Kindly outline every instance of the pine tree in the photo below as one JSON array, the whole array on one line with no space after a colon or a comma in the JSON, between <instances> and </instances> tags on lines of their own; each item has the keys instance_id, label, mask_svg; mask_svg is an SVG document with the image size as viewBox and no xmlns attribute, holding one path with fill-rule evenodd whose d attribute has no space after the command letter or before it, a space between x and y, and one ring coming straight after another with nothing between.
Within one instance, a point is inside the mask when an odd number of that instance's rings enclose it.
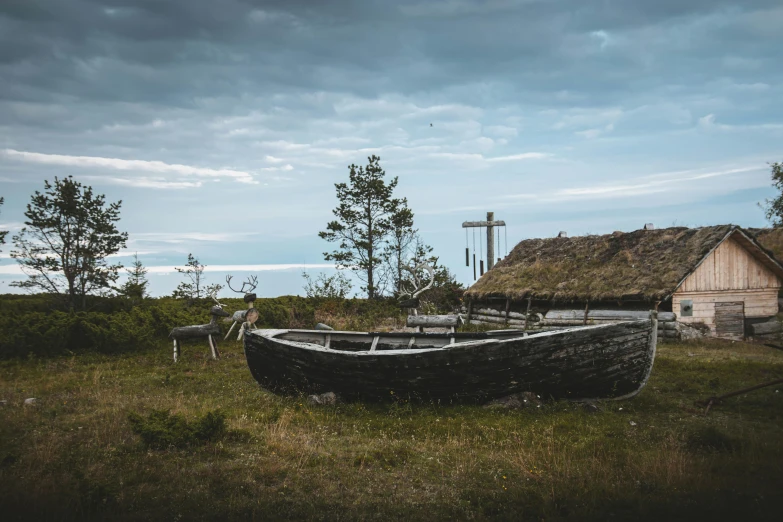
<instances>
[{"instance_id":1,"label":"pine tree","mask_svg":"<svg viewBox=\"0 0 783 522\"><path fill-rule=\"evenodd\" d=\"M121 288L122 295L126 296L137 302L143 300L147 295L147 287L149 283L146 278L147 270L139 259L137 253L134 253L134 260L132 268L125 270L128 274L128 279Z\"/></svg>"},{"instance_id":2,"label":"pine tree","mask_svg":"<svg viewBox=\"0 0 783 522\"><path fill-rule=\"evenodd\" d=\"M11 253L27 276L27 280L14 282L10 285L31 290L35 289L67 296L71 310L79 303L82 308L86 308L86 295L111 288L116 281L121 264L109 265L105 259L125 247L128 235L116 229L121 202L106 204L105 195L95 195L90 186L84 186L69 177L62 180L55 178L54 185L45 180L45 193L36 191L27 206L25 226L13 239L15 249Z\"/></svg>"},{"instance_id":3,"label":"pine tree","mask_svg":"<svg viewBox=\"0 0 783 522\"><path fill-rule=\"evenodd\" d=\"M360 280L365 284L362 288L370 299L378 297L382 294L382 267L386 239L393 226L391 219L403 202L392 197L393 193L398 181L396 177L387 183L384 179L385 173L379 164L380 158L374 155L368 158L368 165L364 167L353 165L349 165L349 183L341 183L335 184L339 205L332 211L337 219L327 224L327 230L319 233L319 237L329 242L337 242L339 248L330 253L324 253L324 258L328 261L335 261L338 269L349 269L355 271Z\"/></svg>"}]
</instances>

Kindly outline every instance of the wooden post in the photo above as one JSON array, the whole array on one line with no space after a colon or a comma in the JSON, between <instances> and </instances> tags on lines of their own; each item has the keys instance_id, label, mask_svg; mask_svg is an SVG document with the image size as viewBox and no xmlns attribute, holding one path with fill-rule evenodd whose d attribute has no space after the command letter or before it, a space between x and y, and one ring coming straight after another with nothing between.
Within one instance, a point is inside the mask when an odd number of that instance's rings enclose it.
<instances>
[{"instance_id":1,"label":"wooden post","mask_svg":"<svg viewBox=\"0 0 783 522\"><path fill-rule=\"evenodd\" d=\"M510 299L507 298L506 300L505 313L505 319L507 323L509 319L510 305Z\"/></svg>"},{"instance_id":2,"label":"wooden post","mask_svg":"<svg viewBox=\"0 0 783 522\"><path fill-rule=\"evenodd\" d=\"M586 325L587 323L589 307L589 302L586 302L586 304L584 314L583 324Z\"/></svg>"},{"instance_id":3,"label":"wooden post","mask_svg":"<svg viewBox=\"0 0 783 522\"><path fill-rule=\"evenodd\" d=\"M491 270L494 265L494 228L491 224L487 226L487 271ZM490 223L494 222L494 212L487 212L487 222Z\"/></svg>"},{"instance_id":4,"label":"wooden post","mask_svg":"<svg viewBox=\"0 0 783 522\"><path fill-rule=\"evenodd\" d=\"M525 317L524 329L522 330L526 331L528 327L529 321L530 311L532 299L531 295L530 297L529 295L528 299Z\"/></svg>"},{"instance_id":5,"label":"wooden post","mask_svg":"<svg viewBox=\"0 0 783 522\"><path fill-rule=\"evenodd\" d=\"M471 317L472 307L473 301L471 300L468 301L467 315L467 319L468 323L470 323Z\"/></svg>"}]
</instances>

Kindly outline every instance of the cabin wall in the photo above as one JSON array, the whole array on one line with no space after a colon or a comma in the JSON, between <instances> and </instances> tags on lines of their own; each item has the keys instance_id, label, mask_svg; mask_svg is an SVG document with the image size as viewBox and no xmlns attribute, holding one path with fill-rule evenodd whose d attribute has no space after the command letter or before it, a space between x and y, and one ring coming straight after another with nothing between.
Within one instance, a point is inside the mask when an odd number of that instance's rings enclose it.
<instances>
[{"instance_id":1,"label":"cabin wall","mask_svg":"<svg viewBox=\"0 0 783 522\"><path fill-rule=\"evenodd\" d=\"M690 324L703 324L708 327L713 335L715 334L715 302L744 302L745 317L749 319L773 317L778 313L778 287L766 289L755 289L739 291L687 292L679 292L675 293L672 300L673 310L677 316L679 322ZM683 299L691 300L693 304L692 316L683 316L681 312L681 303Z\"/></svg>"}]
</instances>

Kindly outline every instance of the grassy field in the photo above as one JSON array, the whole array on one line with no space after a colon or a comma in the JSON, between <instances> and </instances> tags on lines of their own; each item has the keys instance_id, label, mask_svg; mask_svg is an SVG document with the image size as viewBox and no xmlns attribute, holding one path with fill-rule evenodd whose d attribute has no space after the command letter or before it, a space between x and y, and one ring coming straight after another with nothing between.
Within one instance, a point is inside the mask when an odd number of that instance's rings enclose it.
<instances>
[{"instance_id":1,"label":"grassy field","mask_svg":"<svg viewBox=\"0 0 783 522\"><path fill-rule=\"evenodd\" d=\"M0 459L0 511L4 520L212 520L216 519L409 520L494 519L523 520L779 520L783 507L783 393L772 387L727 400L705 416L694 400L783 377L783 351L748 344L716 342L661 346L648 387L632 401L600 404L596 413L574 403L552 402L517 412L476 407L405 403L309 406L305 398L280 398L259 388L250 376L239 344L223 343L223 360L207 360L205 345L185 345L183 361L173 365L168 344L147 352L115 356L89 354L70 357L0 362ZM179 449L151 449L131 429L129 413L147 414L153 410L169 410L191 421L214 409L224 413L230 432L219 440ZM23 405L29 396L39 399L34 406Z\"/></svg>"}]
</instances>

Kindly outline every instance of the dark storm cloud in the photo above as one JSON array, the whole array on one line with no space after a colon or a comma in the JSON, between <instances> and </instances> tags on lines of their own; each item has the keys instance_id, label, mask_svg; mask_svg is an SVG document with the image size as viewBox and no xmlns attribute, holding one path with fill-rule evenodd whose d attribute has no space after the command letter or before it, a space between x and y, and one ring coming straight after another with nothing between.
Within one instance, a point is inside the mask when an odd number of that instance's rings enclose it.
<instances>
[{"instance_id":1,"label":"dark storm cloud","mask_svg":"<svg viewBox=\"0 0 783 522\"><path fill-rule=\"evenodd\" d=\"M490 97L507 101L523 93L537 103L549 99L552 91L586 92L605 102L622 93L648 91L673 80L689 83L701 83L722 74L727 55L739 59L748 54L767 68L776 56L773 44L778 34L764 28L780 22L781 11L762 12L780 5L776 2L680 1L485 1L403 2L215 1L21 0L0 4L0 96L8 100L51 101L66 98L153 103L189 107L201 96L317 90L346 92L369 97L395 92L409 94L482 81L495 84ZM711 68L693 66L707 61Z\"/></svg>"}]
</instances>

